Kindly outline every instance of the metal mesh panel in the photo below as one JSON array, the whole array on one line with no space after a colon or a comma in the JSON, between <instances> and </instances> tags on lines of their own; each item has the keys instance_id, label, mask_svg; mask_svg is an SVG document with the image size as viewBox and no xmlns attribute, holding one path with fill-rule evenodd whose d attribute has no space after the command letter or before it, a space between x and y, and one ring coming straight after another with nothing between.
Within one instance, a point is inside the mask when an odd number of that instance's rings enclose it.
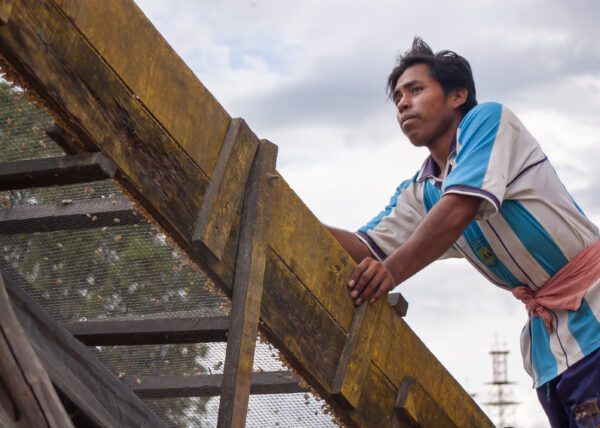
<instances>
[{"instance_id":1,"label":"metal mesh panel","mask_svg":"<svg viewBox=\"0 0 600 428\"><path fill-rule=\"evenodd\" d=\"M4 214L18 212L19 227L0 227L0 272L13 283L21 287L55 319L62 322L102 319L144 319L156 317L167 317L224 315L228 301L207 290L208 278L188 261L186 257L170 244L168 239L140 214L132 214L128 207L122 208L124 196L110 179L82 184L13 190L0 193L0 209ZM223 373L226 343L185 344L91 347L95 354L113 373L127 381L141 377L218 375ZM53 123L50 117L27 101L22 90L0 83L0 162L61 155L62 151L42 131ZM250 397L247 426L334 427L331 416L323 413L322 404L309 392L297 393L265 394L268 389ZM216 427L219 396L153 398L144 400L169 426L186 427ZM277 357L278 351L270 345L258 342L254 364L254 372L272 372L286 370ZM89 203L96 207L101 205L107 214L81 211L77 216L61 216L59 208L68 206L76 209ZM40 210L52 213L42 220L35 220ZM121 209L120 214L112 215L112 207Z\"/></svg>"},{"instance_id":2,"label":"metal mesh panel","mask_svg":"<svg viewBox=\"0 0 600 428\"><path fill-rule=\"evenodd\" d=\"M35 107L33 103L26 98L24 92L18 88L11 88L7 82L0 79L0 161L4 162L9 161L56 156L63 154L62 150L44 133L53 123L52 117L44 111Z\"/></svg>"},{"instance_id":3,"label":"metal mesh panel","mask_svg":"<svg viewBox=\"0 0 600 428\"><path fill-rule=\"evenodd\" d=\"M246 427L251 428L281 427L292 428L323 428L337 426L332 422L332 417L323 411L323 402L317 399L309 393L295 393L293 394L261 395L254 395L250 397L247 415ZM206 407L203 414L195 414L192 409L188 411L184 410L182 415L178 421L179 425L173 426L198 427L216 427L220 400L218 396L210 398L207 402L201 403ZM172 399L144 400L158 415L168 415L172 410L171 406L175 404Z\"/></svg>"}]
</instances>

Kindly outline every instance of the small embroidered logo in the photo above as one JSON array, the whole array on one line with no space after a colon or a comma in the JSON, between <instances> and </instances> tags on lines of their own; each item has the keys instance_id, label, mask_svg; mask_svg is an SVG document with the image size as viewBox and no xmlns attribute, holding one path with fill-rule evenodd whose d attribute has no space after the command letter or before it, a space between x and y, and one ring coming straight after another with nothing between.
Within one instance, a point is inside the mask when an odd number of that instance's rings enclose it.
<instances>
[{"instance_id":1,"label":"small embroidered logo","mask_svg":"<svg viewBox=\"0 0 600 428\"><path fill-rule=\"evenodd\" d=\"M595 422L594 426L598 426L600 423L600 410L596 399L591 400L587 401L582 404L574 406L573 411L577 424L583 426L587 426L587 422Z\"/></svg>"},{"instance_id":2,"label":"small embroidered logo","mask_svg":"<svg viewBox=\"0 0 600 428\"><path fill-rule=\"evenodd\" d=\"M495 255L488 243L482 240L478 240L474 242L473 247L478 255L480 259L487 267L492 268L496 267L498 264L498 260Z\"/></svg>"}]
</instances>

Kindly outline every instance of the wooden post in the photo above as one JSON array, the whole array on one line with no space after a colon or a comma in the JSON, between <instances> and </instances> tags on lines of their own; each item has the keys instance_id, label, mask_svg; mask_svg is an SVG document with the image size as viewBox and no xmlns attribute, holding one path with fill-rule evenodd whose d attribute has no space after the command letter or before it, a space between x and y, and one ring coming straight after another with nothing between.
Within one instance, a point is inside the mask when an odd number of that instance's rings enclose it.
<instances>
[{"instance_id":1,"label":"wooden post","mask_svg":"<svg viewBox=\"0 0 600 428\"><path fill-rule=\"evenodd\" d=\"M203 245L218 259L222 258L231 228L244 194L244 189L258 145L258 139L252 132L244 120L232 119L224 140L203 201L194 230L193 241Z\"/></svg>"},{"instance_id":2,"label":"wooden post","mask_svg":"<svg viewBox=\"0 0 600 428\"><path fill-rule=\"evenodd\" d=\"M63 428L74 427L54 389L48 375L42 366L36 354L30 344L24 331L14 313L6 291L2 275L0 274L0 374L7 386L15 403L28 427L50 427Z\"/></svg>"},{"instance_id":3,"label":"wooden post","mask_svg":"<svg viewBox=\"0 0 600 428\"><path fill-rule=\"evenodd\" d=\"M415 378L408 376L402 382L397 395L395 406L396 417L393 421L393 428L399 428L407 426L417 428L437 427L452 428L457 428L457 426L449 417L440 403L433 399L429 393L423 388Z\"/></svg>"},{"instance_id":4,"label":"wooden post","mask_svg":"<svg viewBox=\"0 0 600 428\"><path fill-rule=\"evenodd\" d=\"M229 330L218 420L218 428L245 426L256 339L257 338L266 255L266 237L267 209L270 197L270 180L274 177L277 146L264 140L259 145L246 186L234 277L231 322Z\"/></svg>"},{"instance_id":5,"label":"wooden post","mask_svg":"<svg viewBox=\"0 0 600 428\"><path fill-rule=\"evenodd\" d=\"M342 351L332 385L332 394L338 403L346 409L357 409L365 377L371 363L371 356L373 352L373 341L384 301L380 299L374 303L365 302L355 310L350 328L346 337L346 341Z\"/></svg>"}]
</instances>

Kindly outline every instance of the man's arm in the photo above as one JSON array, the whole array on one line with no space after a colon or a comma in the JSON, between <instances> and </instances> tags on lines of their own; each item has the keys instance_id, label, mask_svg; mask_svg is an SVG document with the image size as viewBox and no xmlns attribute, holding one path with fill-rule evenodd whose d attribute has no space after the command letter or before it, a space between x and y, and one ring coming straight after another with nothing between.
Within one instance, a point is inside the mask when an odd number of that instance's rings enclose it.
<instances>
[{"instance_id":1,"label":"man's arm","mask_svg":"<svg viewBox=\"0 0 600 428\"><path fill-rule=\"evenodd\" d=\"M356 263L360 263L364 259L372 255L370 251L364 243L353 233L342 229L326 226L330 232L342 246L352 257Z\"/></svg>"},{"instance_id":2,"label":"man's arm","mask_svg":"<svg viewBox=\"0 0 600 428\"><path fill-rule=\"evenodd\" d=\"M385 293L440 257L459 237L465 229L474 219L482 201L479 197L456 194L447 194L442 197L425 217L406 242L381 263L369 257L361 261L350 278L348 284L352 288L351 297L355 300L355 304L359 305L368 299L373 302Z\"/></svg>"}]
</instances>

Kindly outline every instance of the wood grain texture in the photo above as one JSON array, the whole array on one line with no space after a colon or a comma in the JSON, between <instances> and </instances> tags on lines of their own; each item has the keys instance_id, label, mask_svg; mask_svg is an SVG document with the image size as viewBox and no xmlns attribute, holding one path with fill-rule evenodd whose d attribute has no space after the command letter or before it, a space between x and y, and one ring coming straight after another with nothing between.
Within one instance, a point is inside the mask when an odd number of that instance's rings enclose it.
<instances>
[{"instance_id":1,"label":"wood grain texture","mask_svg":"<svg viewBox=\"0 0 600 428\"><path fill-rule=\"evenodd\" d=\"M79 154L40 159L26 160L0 163L0 191L59 185L82 183L114 177L116 167L101 153L84 152Z\"/></svg>"},{"instance_id":2,"label":"wood grain texture","mask_svg":"<svg viewBox=\"0 0 600 428\"><path fill-rule=\"evenodd\" d=\"M27 425L34 427L63 428L74 427L51 383L50 379L42 366L14 312L7 293L2 275L0 273L0 375L5 382L17 407Z\"/></svg>"},{"instance_id":3,"label":"wood grain texture","mask_svg":"<svg viewBox=\"0 0 600 428\"><path fill-rule=\"evenodd\" d=\"M346 409L355 409L358 404L366 375L370 365L373 342L381 313L385 305L385 301L381 299L373 304L364 304L355 309L351 326L347 334L344 348L341 353L332 386L333 397Z\"/></svg>"},{"instance_id":4,"label":"wood grain texture","mask_svg":"<svg viewBox=\"0 0 600 428\"><path fill-rule=\"evenodd\" d=\"M118 0L54 0L62 13L75 23L88 42L115 72L136 98L158 122L168 126L168 132L172 137L198 165L206 176L210 176L216 162L220 148L231 118L210 93L167 43L133 2Z\"/></svg>"},{"instance_id":5,"label":"wood grain texture","mask_svg":"<svg viewBox=\"0 0 600 428\"><path fill-rule=\"evenodd\" d=\"M17 206L0 210L0 234L6 235L23 233L46 232L60 230L71 230L129 225L139 223L142 217L132 211L132 202L123 197L118 198L97 198L75 201L67 203L62 202L45 204ZM118 223L114 222L115 217L119 219Z\"/></svg>"},{"instance_id":6,"label":"wood grain texture","mask_svg":"<svg viewBox=\"0 0 600 428\"><path fill-rule=\"evenodd\" d=\"M266 238L266 222L268 221L271 196L270 184L267 179L267 175L274 174L278 147L266 141L261 141L252 165L246 186L243 206L241 226L234 276L231 323L228 335L224 373L217 425L220 428L245 426L256 341L257 337L265 266Z\"/></svg>"},{"instance_id":7,"label":"wood grain texture","mask_svg":"<svg viewBox=\"0 0 600 428\"><path fill-rule=\"evenodd\" d=\"M126 386L115 376L93 355L89 349L73 338L71 334L48 316L43 309L20 289L7 280L6 285L16 317L25 332L25 336L31 344L36 355L43 356L40 360L55 387L79 409L94 426L105 427L163 427L163 422Z\"/></svg>"},{"instance_id":8,"label":"wood grain texture","mask_svg":"<svg viewBox=\"0 0 600 428\"><path fill-rule=\"evenodd\" d=\"M73 0L16 0L9 23L0 27L0 53L13 68L48 104L87 148L101 151L118 166L116 177L155 220L195 262L203 266L218 286L230 295L240 230L239 211L234 217L221 258L193 243L193 231L230 121L229 117L172 51L131 1L119 0L81 2ZM366 373L355 410L343 410L331 397L333 382L353 318L354 307L345 282L356 264L281 178L273 181L272 208L266 237L267 245L261 313L261 329L317 391L323 394L349 424L371 427L391 426L397 390L406 376L414 376L425 391L438 403L442 403L449 418L458 426L492 427L491 422L388 304L382 309L370 357L366 359Z\"/></svg>"},{"instance_id":9,"label":"wood grain texture","mask_svg":"<svg viewBox=\"0 0 600 428\"><path fill-rule=\"evenodd\" d=\"M126 377L122 380L141 398L193 397L202 397L219 396L222 392L223 374L201 374L187 377L173 375ZM300 379L289 371L280 371L276 372L254 372L251 377L250 394L286 394L304 392L308 389L299 385Z\"/></svg>"},{"instance_id":10,"label":"wood grain texture","mask_svg":"<svg viewBox=\"0 0 600 428\"><path fill-rule=\"evenodd\" d=\"M130 318L122 319L92 320L68 322L63 325L73 336L87 346L143 345L148 344L174 344L189 343L226 342L230 321L230 316L200 316L196 313L170 313L152 318L148 315L143 319L131 320Z\"/></svg>"},{"instance_id":11,"label":"wood grain texture","mask_svg":"<svg viewBox=\"0 0 600 428\"><path fill-rule=\"evenodd\" d=\"M200 243L218 259L222 258L229 235L243 197L247 179L258 145L258 139L251 131L242 119L232 119L220 151L219 156L199 212L194 231L193 242Z\"/></svg>"}]
</instances>

